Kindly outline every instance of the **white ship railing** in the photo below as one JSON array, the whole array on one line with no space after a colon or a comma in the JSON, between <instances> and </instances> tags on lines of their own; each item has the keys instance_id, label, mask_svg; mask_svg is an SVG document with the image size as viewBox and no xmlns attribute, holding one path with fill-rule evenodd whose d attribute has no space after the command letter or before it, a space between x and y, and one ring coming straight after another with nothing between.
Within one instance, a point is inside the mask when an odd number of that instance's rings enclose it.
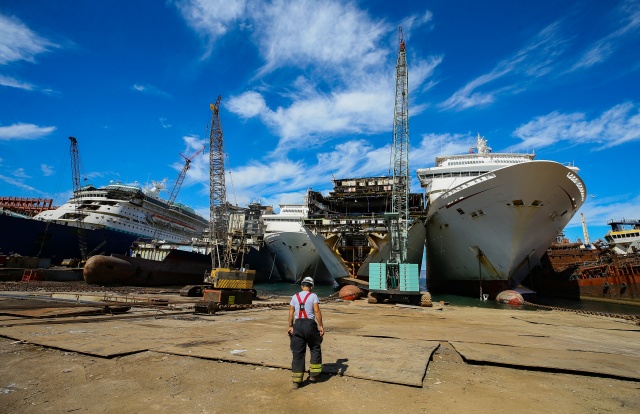
<instances>
[{"instance_id":1,"label":"white ship railing","mask_svg":"<svg viewBox=\"0 0 640 414\"><path fill-rule=\"evenodd\" d=\"M482 182L487 181L496 177L495 173L488 173L468 181L448 191L442 195L442 198L445 199L449 197L458 192Z\"/></svg>"}]
</instances>

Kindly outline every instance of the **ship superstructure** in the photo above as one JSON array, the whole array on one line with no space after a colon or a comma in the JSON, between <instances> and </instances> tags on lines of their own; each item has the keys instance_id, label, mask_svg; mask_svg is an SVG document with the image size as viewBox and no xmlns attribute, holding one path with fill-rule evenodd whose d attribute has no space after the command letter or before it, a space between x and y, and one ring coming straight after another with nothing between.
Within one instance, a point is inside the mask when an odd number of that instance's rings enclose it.
<instances>
[{"instance_id":1,"label":"ship superstructure","mask_svg":"<svg viewBox=\"0 0 640 414\"><path fill-rule=\"evenodd\" d=\"M619 220L610 220L606 223L611 226L611 230L605 235L605 240L614 253L621 255L640 252L640 220L621 219Z\"/></svg>"},{"instance_id":2,"label":"ship superstructure","mask_svg":"<svg viewBox=\"0 0 640 414\"><path fill-rule=\"evenodd\" d=\"M484 138L478 135L476 146L467 154L437 157L433 168L418 169L417 174L422 186L426 189L428 221L427 226L427 278L429 289L476 295L483 290L493 296L501 290L516 287L539 262L540 258L585 201L586 189L577 168L550 161L537 161L534 154L493 153Z\"/></svg>"}]
</instances>

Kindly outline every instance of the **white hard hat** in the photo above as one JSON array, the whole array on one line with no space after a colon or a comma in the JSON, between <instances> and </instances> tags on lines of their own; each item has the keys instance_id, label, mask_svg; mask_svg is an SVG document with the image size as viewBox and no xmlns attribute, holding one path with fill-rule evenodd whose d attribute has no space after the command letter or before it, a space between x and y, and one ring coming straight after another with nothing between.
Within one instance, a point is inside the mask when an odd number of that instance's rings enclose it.
<instances>
[{"instance_id":1,"label":"white hard hat","mask_svg":"<svg viewBox=\"0 0 640 414\"><path fill-rule=\"evenodd\" d=\"M305 277L301 282L301 284L308 284L312 286L314 286L314 282L313 278L309 277Z\"/></svg>"}]
</instances>

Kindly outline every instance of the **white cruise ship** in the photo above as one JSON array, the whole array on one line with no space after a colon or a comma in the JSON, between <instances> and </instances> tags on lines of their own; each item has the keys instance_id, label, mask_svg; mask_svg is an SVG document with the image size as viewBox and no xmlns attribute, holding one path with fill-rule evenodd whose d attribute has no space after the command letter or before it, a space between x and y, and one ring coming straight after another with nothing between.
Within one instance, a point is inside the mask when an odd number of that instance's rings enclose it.
<instances>
[{"instance_id":1,"label":"white cruise ship","mask_svg":"<svg viewBox=\"0 0 640 414\"><path fill-rule=\"evenodd\" d=\"M303 226L303 221L308 215L308 206L300 204L281 204L279 214L263 214L262 219L265 226L264 243L273 257L274 263L281 278L289 282L295 283L307 276L315 277L317 283L334 283L328 275L321 258Z\"/></svg>"},{"instance_id":2,"label":"white cruise ship","mask_svg":"<svg viewBox=\"0 0 640 414\"><path fill-rule=\"evenodd\" d=\"M427 253L427 280L429 289L474 296L484 293L493 296L503 290L517 287L533 267L539 264L540 258L585 201L586 191L585 184L577 174L577 168L550 161L534 161L534 154L492 153L485 140L478 134L477 145L467 154L437 157L435 167L418 169L417 174L422 186L426 189L428 218L426 247Z\"/></svg>"},{"instance_id":3,"label":"white cruise ship","mask_svg":"<svg viewBox=\"0 0 640 414\"><path fill-rule=\"evenodd\" d=\"M39 213L34 219L69 226L78 226L80 221L84 230L104 230L121 233L135 238L163 240L168 243L183 244L190 244L194 238L200 238L208 225L208 220L196 214L193 209L178 203L171 203L158 197L165 183L154 182L152 189L143 189L139 186L115 183L99 188L88 185L76 192L72 198L59 208Z\"/></svg>"}]
</instances>

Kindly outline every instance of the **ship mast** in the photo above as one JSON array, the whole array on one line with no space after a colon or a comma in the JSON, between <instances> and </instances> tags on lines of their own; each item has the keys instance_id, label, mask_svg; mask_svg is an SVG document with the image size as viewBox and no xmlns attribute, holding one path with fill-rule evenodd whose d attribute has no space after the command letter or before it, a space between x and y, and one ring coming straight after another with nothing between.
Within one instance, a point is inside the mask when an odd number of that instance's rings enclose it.
<instances>
[{"instance_id":1,"label":"ship mast","mask_svg":"<svg viewBox=\"0 0 640 414\"><path fill-rule=\"evenodd\" d=\"M408 210L409 188L409 129L408 122L409 118L408 105L408 75L405 44L401 25L398 29L399 49L396 67L396 88L394 114L393 159L393 178L392 199L393 217L391 221L390 242L390 263L405 263L407 258L407 242L409 214Z\"/></svg>"}]
</instances>

